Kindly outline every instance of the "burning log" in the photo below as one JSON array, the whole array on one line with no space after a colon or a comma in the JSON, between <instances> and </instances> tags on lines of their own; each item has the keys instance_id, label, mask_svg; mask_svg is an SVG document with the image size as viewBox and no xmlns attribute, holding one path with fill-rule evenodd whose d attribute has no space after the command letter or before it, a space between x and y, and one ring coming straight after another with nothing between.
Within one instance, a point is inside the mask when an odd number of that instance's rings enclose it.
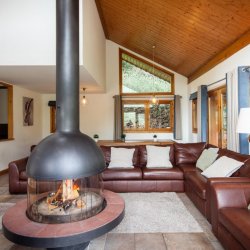
<instances>
[{"instance_id":1,"label":"burning log","mask_svg":"<svg viewBox=\"0 0 250 250\"><path fill-rule=\"evenodd\" d=\"M62 196L63 202L67 200L73 200L79 197L79 192L78 194L79 187L75 185L74 186L73 180L63 180L62 187L63 185L62 190Z\"/></svg>"},{"instance_id":2,"label":"burning log","mask_svg":"<svg viewBox=\"0 0 250 250\"><path fill-rule=\"evenodd\" d=\"M46 201L48 205L48 207L50 211L55 209L59 207L62 207L65 211L71 207L72 205L72 201L75 201L75 205L79 208L81 208L85 206L85 202L76 199L79 198L79 188L78 186L74 184L73 180L63 180L62 183L58 189L56 193L50 193L47 198Z\"/></svg>"}]
</instances>

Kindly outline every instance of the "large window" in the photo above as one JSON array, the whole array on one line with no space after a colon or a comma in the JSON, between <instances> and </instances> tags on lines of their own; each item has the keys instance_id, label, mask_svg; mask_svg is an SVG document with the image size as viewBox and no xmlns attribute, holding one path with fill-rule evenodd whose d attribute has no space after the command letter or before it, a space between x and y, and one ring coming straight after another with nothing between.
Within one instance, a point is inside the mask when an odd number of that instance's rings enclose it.
<instances>
[{"instance_id":1,"label":"large window","mask_svg":"<svg viewBox=\"0 0 250 250\"><path fill-rule=\"evenodd\" d=\"M174 106L173 102L174 86L174 75L171 73L129 53L120 49L120 93L123 99L122 111L123 123L123 131L127 133L130 132L173 132L173 110ZM158 96L159 102L156 104L152 104L149 100L153 95Z\"/></svg>"},{"instance_id":2,"label":"large window","mask_svg":"<svg viewBox=\"0 0 250 250\"><path fill-rule=\"evenodd\" d=\"M173 132L173 101L161 101L156 106L149 101L136 101L130 100L128 101L123 101L122 109L123 111L123 130L126 132Z\"/></svg>"},{"instance_id":3,"label":"large window","mask_svg":"<svg viewBox=\"0 0 250 250\"><path fill-rule=\"evenodd\" d=\"M120 50L120 93L123 95L131 95L129 96L138 95L152 94L159 95L170 95L174 94L174 76L172 73L158 67L154 66L150 63L143 60L123 50Z\"/></svg>"}]
</instances>

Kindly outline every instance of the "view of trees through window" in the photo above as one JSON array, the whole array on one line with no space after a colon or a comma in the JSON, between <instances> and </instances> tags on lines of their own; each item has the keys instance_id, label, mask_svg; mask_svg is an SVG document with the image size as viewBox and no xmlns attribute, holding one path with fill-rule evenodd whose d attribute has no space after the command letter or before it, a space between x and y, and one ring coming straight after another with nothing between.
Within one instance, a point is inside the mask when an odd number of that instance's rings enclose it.
<instances>
[{"instance_id":1,"label":"view of trees through window","mask_svg":"<svg viewBox=\"0 0 250 250\"><path fill-rule=\"evenodd\" d=\"M143 104L124 104L123 108L124 116L124 129L128 129L126 130L133 129L145 129L145 105Z\"/></svg>"},{"instance_id":2,"label":"view of trees through window","mask_svg":"<svg viewBox=\"0 0 250 250\"><path fill-rule=\"evenodd\" d=\"M150 128L153 129L158 129L169 128L171 127L170 120L170 104L166 104L152 105L151 103L150 108Z\"/></svg>"},{"instance_id":3,"label":"view of trees through window","mask_svg":"<svg viewBox=\"0 0 250 250\"><path fill-rule=\"evenodd\" d=\"M134 104L133 101L123 101L123 128L125 132L142 131L171 131L173 126L172 124L173 108L173 101L162 101L156 105L151 104L149 101L138 101Z\"/></svg>"},{"instance_id":4,"label":"view of trees through window","mask_svg":"<svg viewBox=\"0 0 250 250\"><path fill-rule=\"evenodd\" d=\"M162 79L128 62L123 60L122 63L122 81L123 83L122 88L122 92L125 93L147 93L166 92L171 92L171 84L165 80Z\"/></svg>"},{"instance_id":5,"label":"view of trees through window","mask_svg":"<svg viewBox=\"0 0 250 250\"><path fill-rule=\"evenodd\" d=\"M126 95L126 100L123 100L122 110L123 126L123 131L127 133L128 132L173 132L173 114L174 102L169 95L174 95L174 74L156 66L134 55L120 49L120 93L122 97ZM158 104L152 104L150 100L149 101L151 95L156 95L161 96L160 100Z\"/></svg>"}]
</instances>

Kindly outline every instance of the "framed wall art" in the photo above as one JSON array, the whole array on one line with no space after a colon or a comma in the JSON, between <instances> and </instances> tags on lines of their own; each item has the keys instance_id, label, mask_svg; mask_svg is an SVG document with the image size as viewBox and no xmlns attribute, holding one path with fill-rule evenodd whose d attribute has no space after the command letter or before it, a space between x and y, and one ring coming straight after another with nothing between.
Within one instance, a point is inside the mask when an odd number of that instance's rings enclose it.
<instances>
[{"instance_id":1,"label":"framed wall art","mask_svg":"<svg viewBox=\"0 0 250 250\"><path fill-rule=\"evenodd\" d=\"M33 98L25 97L23 97L23 125L26 126L32 126L33 124L33 111L34 113L33 106Z\"/></svg>"}]
</instances>

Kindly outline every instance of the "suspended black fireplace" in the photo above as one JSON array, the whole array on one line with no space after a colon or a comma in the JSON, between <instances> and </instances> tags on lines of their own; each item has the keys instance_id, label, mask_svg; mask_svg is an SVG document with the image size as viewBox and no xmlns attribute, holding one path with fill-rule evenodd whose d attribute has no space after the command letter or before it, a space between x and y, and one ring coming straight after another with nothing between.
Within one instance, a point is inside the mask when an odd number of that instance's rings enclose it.
<instances>
[{"instance_id":1,"label":"suspended black fireplace","mask_svg":"<svg viewBox=\"0 0 250 250\"><path fill-rule=\"evenodd\" d=\"M79 131L79 4L79 0L56 0L57 32L56 42L57 46L56 63L56 132L43 140L36 146L28 160L26 172L28 176L27 200L22 200L8 210L3 217L2 224L5 237L17 244L28 246L62 250L85 249L91 240L111 230L123 219L125 205L123 199L116 194L106 190L102 190L99 180L99 175L105 168L104 156L94 140Z\"/></svg>"},{"instance_id":2,"label":"suspended black fireplace","mask_svg":"<svg viewBox=\"0 0 250 250\"><path fill-rule=\"evenodd\" d=\"M28 205L27 214L29 218L35 221L45 223L61 223L85 219L96 214L101 211L104 205L103 202L102 191L99 185L98 178L98 174L104 170L105 164L103 156L99 148L91 138L79 131L79 1L65 0L59 0L57 3L57 35L56 42L57 46L56 61L56 106L57 110L56 115L56 132L39 143L32 153L28 161L27 167L28 183Z\"/></svg>"}]
</instances>

